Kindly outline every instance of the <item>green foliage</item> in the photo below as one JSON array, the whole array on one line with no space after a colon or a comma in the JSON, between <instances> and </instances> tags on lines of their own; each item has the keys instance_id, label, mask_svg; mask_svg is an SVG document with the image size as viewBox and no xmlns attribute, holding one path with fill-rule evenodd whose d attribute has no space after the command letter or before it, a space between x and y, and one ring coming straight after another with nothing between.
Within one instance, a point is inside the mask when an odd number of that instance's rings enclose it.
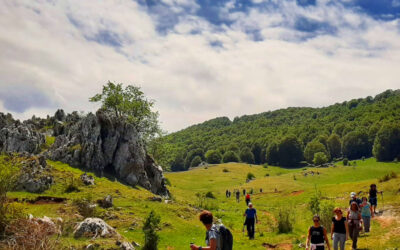
<instances>
[{"instance_id":1,"label":"green foliage","mask_svg":"<svg viewBox=\"0 0 400 250\"><path fill-rule=\"evenodd\" d=\"M241 161L246 163L253 164L254 164L254 156L251 150L249 149L251 148L246 147L242 149L240 153L240 157Z\"/></svg>"},{"instance_id":2,"label":"green foliage","mask_svg":"<svg viewBox=\"0 0 400 250\"><path fill-rule=\"evenodd\" d=\"M210 191L208 191L205 195L206 198L216 199L215 195Z\"/></svg>"},{"instance_id":3,"label":"green foliage","mask_svg":"<svg viewBox=\"0 0 400 250\"><path fill-rule=\"evenodd\" d=\"M223 170L224 174L225 173L229 172L229 170L225 168Z\"/></svg>"},{"instance_id":4,"label":"green foliage","mask_svg":"<svg viewBox=\"0 0 400 250\"><path fill-rule=\"evenodd\" d=\"M277 214L276 217L277 221L277 225L278 233L291 233L293 230L294 225L295 221L294 216L294 212L292 209L288 208L286 209L280 209Z\"/></svg>"},{"instance_id":5,"label":"green foliage","mask_svg":"<svg viewBox=\"0 0 400 250\"><path fill-rule=\"evenodd\" d=\"M205 155L206 161L208 163L213 164L217 164L221 163L222 159L222 156L220 152L216 150L208 150Z\"/></svg>"},{"instance_id":6,"label":"green foliage","mask_svg":"<svg viewBox=\"0 0 400 250\"><path fill-rule=\"evenodd\" d=\"M64 190L65 193L78 192L80 191L79 186L80 180L77 178L73 176L71 176L71 177L67 179Z\"/></svg>"},{"instance_id":7,"label":"green foliage","mask_svg":"<svg viewBox=\"0 0 400 250\"><path fill-rule=\"evenodd\" d=\"M343 141L342 150L343 148L343 153L347 158L351 160L355 159L359 159L364 156L364 157L368 157L371 156L372 145L369 140L368 136L366 132L359 130L354 131L350 132L344 136Z\"/></svg>"},{"instance_id":8,"label":"green foliage","mask_svg":"<svg viewBox=\"0 0 400 250\"><path fill-rule=\"evenodd\" d=\"M142 229L144 233L144 241L145 241L144 245L142 249L145 250L157 250L158 248L159 237L156 231L159 229L160 224L161 220L160 216L155 213L153 209L147 217Z\"/></svg>"},{"instance_id":9,"label":"green foliage","mask_svg":"<svg viewBox=\"0 0 400 250\"><path fill-rule=\"evenodd\" d=\"M315 158L315 154L321 152L327 157L328 156L328 152L326 148L321 142L315 140L308 143L304 151L304 157L308 163L312 163L313 162Z\"/></svg>"},{"instance_id":10,"label":"green foliage","mask_svg":"<svg viewBox=\"0 0 400 250\"><path fill-rule=\"evenodd\" d=\"M352 159L371 156L375 136L383 124L389 122L395 124L400 124L400 91L396 91L388 91L383 95L378 95L374 98L370 97L353 101L351 106L347 102L339 103L323 108L289 108L252 115L245 115L241 117L236 117L232 122L226 117L216 118L169 135L164 138L162 144L166 152L156 157L157 161L169 167L177 152L188 151L194 146L200 145L205 152L212 149L220 151L223 155L227 150L228 146L233 145L231 149L237 153L239 148L250 147L256 164L262 164L266 159L269 165L282 165L278 156L278 149L274 142L280 142L287 134L294 134L300 142L302 148L310 142L316 140L327 146L330 158L342 158L341 142L347 134L356 130L365 131L366 139L362 139L360 144L357 139L353 144L348 140L342 143L346 148L346 157ZM261 156L258 160L259 146L261 146ZM358 148L361 143L362 152L358 152Z\"/></svg>"},{"instance_id":11,"label":"green foliage","mask_svg":"<svg viewBox=\"0 0 400 250\"><path fill-rule=\"evenodd\" d=\"M279 162L282 166L287 167L294 167L298 166L303 157L303 153L302 146L301 142L298 140L296 136L292 135L287 135L289 136L284 137L282 141L279 143L278 152L279 158Z\"/></svg>"},{"instance_id":12,"label":"green foliage","mask_svg":"<svg viewBox=\"0 0 400 250\"><path fill-rule=\"evenodd\" d=\"M199 166L202 162L202 160L200 156L195 156L191 162L190 167L195 167Z\"/></svg>"},{"instance_id":13,"label":"green foliage","mask_svg":"<svg viewBox=\"0 0 400 250\"><path fill-rule=\"evenodd\" d=\"M384 124L378 132L376 136L373 148L373 153L377 160L382 161L393 161L396 157L400 157L400 125L396 124Z\"/></svg>"},{"instance_id":14,"label":"green foliage","mask_svg":"<svg viewBox=\"0 0 400 250\"><path fill-rule=\"evenodd\" d=\"M348 158L344 158L343 160L343 164L344 166L348 166L349 162Z\"/></svg>"},{"instance_id":15,"label":"green foliage","mask_svg":"<svg viewBox=\"0 0 400 250\"><path fill-rule=\"evenodd\" d=\"M315 192L311 197L308 204L309 209L313 215L318 214L320 214L321 209L320 206L321 193L315 186Z\"/></svg>"},{"instance_id":16,"label":"green foliage","mask_svg":"<svg viewBox=\"0 0 400 250\"><path fill-rule=\"evenodd\" d=\"M206 196L208 195L205 193L196 193L195 195L197 199L196 200L196 206L197 208L211 211L212 210L218 210L218 203L215 198L216 197L212 198ZM215 196L212 194L211 192L212 196ZM211 195L209 194L208 194L209 196Z\"/></svg>"},{"instance_id":17,"label":"green foliage","mask_svg":"<svg viewBox=\"0 0 400 250\"><path fill-rule=\"evenodd\" d=\"M72 200L72 203L77 209L80 215L81 215L85 218L96 217L97 213L97 206L94 204L92 195L89 193L85 195Z\"/></svg>"},{"instance_id":18,"label":"green foliage","mask_svg":"<svg viewBox=\"0 0 400 250\"><path fill-rule=\"evenodd\" d=\"M327 146L330 154L332 158L337 158L341 157L342 150L341 145L342 144L340 138L337 134L334 133L330 135L327 141Z\"/></svg>"},{"instance_id":19,"label":"green foliage","mask_svg":"<svg viewBox=\"0 0 400 250\"><path fill-rule=\"evenodd\" d=\"M188 169L190 167L193 160L196 156L199 156L201 161L200 162L202 161L204 156L203 155L204 153L202 149L201 148L197 148L189 151L186 157L184 165L185 165L185 169Z\"/></svg>"},{"instance_id":20,"label":"green foliage","mask_svg":"<svg viewBox=\"0 0 400 250\"><path fill-rule=\"evenodd\" d=\"M89 98L90 102L102 102L102 109L113 112L117 118L123 118L133 125L143 137L144 139L148 140L161 132L158 123L158 113L151 110L155 102L147 99L139 87L131 85L129 85L123 88L123 84L116 84L109 81L103 88L102 93Z\"/></svg>"},{"instance_id":21,"label":"green foliage","mask_svg":"<svg viewBox=\"0 0 400 250\"><path fill-rule=\"evenodd\" d=\"M318 166L319 165L321 165L328 162L328 158L325 154L324 152L317 152L314 156L313 163Z\"/></svg>"},{"instance_id":22,"label":"green foliage","mask_svg":"<svg viewBox=\"0 0 400 250\"><path fill-rule=\"evenodd\" d=\"M240 160L239 161L239 156L233 151L227 151L223 156L223 161L224 163L233 162L239 162Z\"/></svg>"},{"instance_id":23,"label":"green foliage","mask_svg":"<svg viewBox=\"0 0 400 250\"><path fill-rule=\"evenodd\" d=\"M333 213L334 207L335 209L335 204L331 201L327 200L323 200L320 204L320 211L319 215L321 220L321 225L323 225L326 229L329 232L331 228Z\"/></svg>"},{"instance_id":24,"label":"green foliage","mask_svg":"<svg viewBox=\"0 0 400 250\"><path fill-rule=\"evenodd\" d=\"M397 178L397 176L396 172L391 171L393 172L387 174L380 178L379 177L379 182L382 183L382 182L386 182L392 179Z\"/></svg>"},{"instance_id":25,"label":"green foliage","mask_svg":"<svg viewBox=\"0 0 400 250\"><path fill-rule=\"evenodd\" d=\"M247 180L250 180L255 179L255 175L253 173L249 172L247 175Z\"/></svg>"}]
</instances>

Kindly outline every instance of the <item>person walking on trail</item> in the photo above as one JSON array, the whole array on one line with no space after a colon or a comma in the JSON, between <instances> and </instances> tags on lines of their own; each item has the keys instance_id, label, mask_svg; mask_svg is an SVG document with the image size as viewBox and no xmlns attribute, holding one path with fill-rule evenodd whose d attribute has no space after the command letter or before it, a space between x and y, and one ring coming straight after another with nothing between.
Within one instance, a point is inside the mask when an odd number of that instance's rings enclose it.
<instances>
[{"instance_id":1,"label":"person walking on trail","mask_svg":"<svg viewBox=\"0 0 400 250\"><path fill-rule=\"evenodd\" d=\"M377 200L377 194L379 193L383 195L383 192L378 192L376 184L372 184L370 185L369 196L369 201L371 205L373 208L373 213L376 214Z\"/></svg>"},{"instance_id":2,"label":"person walking on trail","mask_svg":"<svg viewBox=\"0 0 400 250\"><path fill-rule=\"evenodd\" d=\"M318 215L314 215L313 218L314 225L310 227L308 231L308 235L306 245L306 250L325 250L325 244L327 245L327 249L330 250L329 240L327 236L327 231L320 223L320 218Z\"/></svg>"},{"instance_id":3,"label":"person walking on trail","mask_svg":"<svg viewBox=\"0 0 400 250\"><path fill-rule=\"evenodd\" d=\"M243 195L246 195L246 189L243 189Z\"/></svg>"},{"instance_id":4,"label":"person walking on trail","mask_svg":"<svg viewBox=\"0 0 400 250\"><path fill-rule=\"evenodd\" d=\"M236 199L239 204L240 192L238 189L236 192Z\"/></svg>"},{"instance_id":5,"label":"person walking on trail","mask_svg":"<svg viewBox=\"0 0 400 250\"><path fill-rule=\"evenodd\" d=\"M247 208L243 216L247 217L244 224L246 225L249 239L254 239L255 229L255 223L258 223L257 215L256 210L253 206L252 203L249 203Z\"/></svg>"},{"instance_id":6,"label":"person walking on trail","mask_svg":"<svg viewBox=\"0 0 400 250\"><path fill-rule=\"evenodd\" d=\"M368 202L366 197L362 197L362 202L360 206L361 208L361 213L362 219L364 226L364 231L365 233L369 233L370 231L370 225L371 217L375 216L374 215L373 212L373 209L370 203Z\"/></svg>"},{"instance_id":7,"label":"person walking on trail","mask_svg":"<svg viewBox=\"0 0 400 250\"><path fill-rule=\"evenodd\" d=\"M191 243L190 248L193 250L221 250L220 244L220 234L218 233L218 229L214 223L213 225L213 216L211 212L204 210L200 215L200 221L202 222L206 229L206 247L198 246L194 244Z\"/></svg>"},{"instance_id":8,"label":"person walking on trail","mask_svg":"<svg viewBox=\"0 0 400 250\"><path fill-rule=\"evenodd\" d=\"M249 193L247 193L245 197L246 205L248 206L250 202L251 198Z\"/></svg>"},{"instance_id":9,"label":"person walking on trail","mask_svg":"<svg viewBox=\"0 0 400 250\"><path fill-rule=\"evenodd\" d=\"M349 236L349 231L347 221L345 217L343 217L343 213L341 209L337 207L334 210L335 215L332 219L331 236L332 241L333 239L333 248L334 250L338 250L340 245L340 250L344 250L345 248L345 242L348 240Z\"/></svg>"},{"instance_id":10,"label":"person walking on trail","mask_svg":"<svg viewBox=\"0 0 400 250\"><path fill-rule=\"evenodd\" d=\"M229 196L229 190L226 190L226 198L230 197Z\"/></svg>"},{"instance_id":11,"label":"person walking on trail","mask_svg":"<svg viewBox=\"0 0 400 250\"><path fill-rule=\"evenodd\" d=\"M350 196L351 198L349 202L350 207L352 203L355 202L356 202L359 207L362 202L361 199L357 198L357 194L355 192L351 192Z\"/></svg>"},{"instance_id":12,"label":"person walking on trail","mask_svg":"<svg viewBox=\"0 0 400 250\"><path fill-rule=\"evenodd\" d=\"M349 235L352 241L352 248L353 250L357 249L357 241L359 236L359 232L361 227L362 220L360 210L358 205L356 202L352 202L350 208L350 209L347 215L347 218L349 230Z\"/></svg>"}]
</instances>

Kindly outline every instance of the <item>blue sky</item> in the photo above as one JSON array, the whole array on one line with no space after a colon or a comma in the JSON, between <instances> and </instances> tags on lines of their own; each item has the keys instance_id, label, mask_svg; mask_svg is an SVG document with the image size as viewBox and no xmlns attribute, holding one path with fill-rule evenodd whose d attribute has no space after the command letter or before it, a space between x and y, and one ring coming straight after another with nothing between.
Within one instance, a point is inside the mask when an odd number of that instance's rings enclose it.
<instances>
[{"instance_id":1,"label":"blue sky","mask_svg":"<svg viewBox=\"0 0 400 250\"><path fill-rule=\"evenodd\" d=\"M307 106L318 107L354 98L377 94L389 88L396 89L400 87L398 72L400 65L400 0L197 0L152 0L64 1L42 0L37 1L7 0L0 7L0 53L0 107L2 112L10 112L18 118L25 119L35 114L41 116L54 113L57 108L63 108L67 111L94 111L98 106L88 103L88 98L98 92L108 80L141 86L146 94L156 102L163 128L171 132L217 116L233 117L293 106Z\"/></svg>"}]
</instances>

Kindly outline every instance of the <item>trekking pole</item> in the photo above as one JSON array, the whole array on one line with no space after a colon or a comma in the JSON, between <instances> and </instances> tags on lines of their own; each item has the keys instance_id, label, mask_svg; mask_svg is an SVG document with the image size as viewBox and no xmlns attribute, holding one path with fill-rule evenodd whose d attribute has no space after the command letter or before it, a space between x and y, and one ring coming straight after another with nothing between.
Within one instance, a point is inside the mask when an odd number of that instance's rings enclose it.
<instances>
[{"instance_id":1,"label":"trekking pole","mask_svg":"<svg viewBox=\"0 0 400 250\"><path fill-rule=\"evenodd\" d=\"M383 206L382 211L384 211L384 204L383 191L381 193Z\"/></svg>"}]
</instances>

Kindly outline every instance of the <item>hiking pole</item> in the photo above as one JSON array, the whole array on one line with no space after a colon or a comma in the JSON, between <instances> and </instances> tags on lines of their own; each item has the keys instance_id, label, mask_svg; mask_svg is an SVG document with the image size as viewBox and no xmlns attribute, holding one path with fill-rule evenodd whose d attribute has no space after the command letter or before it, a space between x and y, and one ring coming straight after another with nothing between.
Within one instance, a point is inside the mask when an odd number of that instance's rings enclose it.
<instances>
[{"instance_id":1,"label":"hiking pole","mask_svg":"<svg viewBox=\"0 0 400 250\"><path fill-rule=\"evenodd\" d=\"M384 204L383 191L381 193L383 206L382 211L383 213L384 209Z\"/></svg>"}]
</instances>

